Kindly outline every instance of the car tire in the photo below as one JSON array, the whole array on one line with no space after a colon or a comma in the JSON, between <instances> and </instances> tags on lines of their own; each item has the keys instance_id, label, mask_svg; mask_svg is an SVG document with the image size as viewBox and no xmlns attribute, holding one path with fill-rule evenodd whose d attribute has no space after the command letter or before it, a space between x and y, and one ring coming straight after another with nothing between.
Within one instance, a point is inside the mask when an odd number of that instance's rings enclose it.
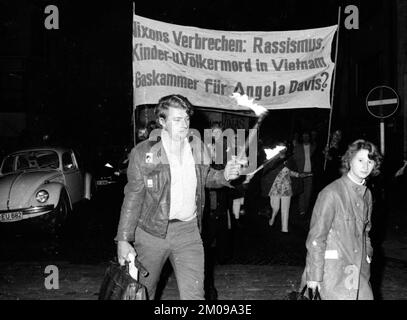
<instances>
[{"instance_id":1,"label":"car tire","mask_svg":"<svg viewBox=\"0 0 407 320\"><path fill-rule=\"evenodd\" d=\"M65 190L62 190L61 192L59 201L57 206L55 210L54 211L55 219L54 232L55 236L59 237L62 236L63 230L65 229L67 221L69 218L71 211L69 200L67 194Z\"/></svg>"}]
</instances>

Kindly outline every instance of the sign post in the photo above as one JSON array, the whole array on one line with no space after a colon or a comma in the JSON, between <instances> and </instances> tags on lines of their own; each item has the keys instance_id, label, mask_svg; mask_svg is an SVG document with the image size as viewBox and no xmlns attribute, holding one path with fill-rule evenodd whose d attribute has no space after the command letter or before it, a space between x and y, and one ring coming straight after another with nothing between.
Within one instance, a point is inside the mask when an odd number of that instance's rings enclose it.
<instances>
[{"instance_id":1,"label":"sign post","mask_svg":"<svg viewBox=\"0 0 407 320\"><path fill-rule=\"evenodd\" d=\"M380 149L382 154L384 155L385 151L385 124L384 119L380 119Z\"/></svg>"},{"instance_id":2,"label":"sign post","mask_svg":"<svg viewBox=\"0 0 407 320\"><path fill-rule=\"evenodd\" d=\"M399 98L395 90L387 86L379 86L372 89L368 94L366 100L366 106L369 113L373 116L380 119L380 146L381 152L384 156L385 150L385 123L384 119L389 117L393 115L397 110L399 105Z\"/></svg>"}]
</instances>

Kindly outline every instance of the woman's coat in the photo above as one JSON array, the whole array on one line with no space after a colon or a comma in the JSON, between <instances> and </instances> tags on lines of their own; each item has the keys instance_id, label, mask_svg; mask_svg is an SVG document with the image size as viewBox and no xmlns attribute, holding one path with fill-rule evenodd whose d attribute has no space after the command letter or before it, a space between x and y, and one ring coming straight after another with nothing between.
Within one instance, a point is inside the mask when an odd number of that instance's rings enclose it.
<instances>
[{"instance_id":1,"label":"woman's coat","mask_svg":"<svg viewBox=\"0 0 407 320\"><path fill-rule=\"evenodd\" d=\"M312 215L309 233L306 242L307 251L306 265L302 279L302 287L306 281L321 281L321 299L374 299L369 281L370 275L370 265L367 261L367 256L372 257L373 251L368 233L371 227L372 197L370 190L366 186L356 184L346 174L330 184L319 193Z\"/></svg>"}]
</instances>

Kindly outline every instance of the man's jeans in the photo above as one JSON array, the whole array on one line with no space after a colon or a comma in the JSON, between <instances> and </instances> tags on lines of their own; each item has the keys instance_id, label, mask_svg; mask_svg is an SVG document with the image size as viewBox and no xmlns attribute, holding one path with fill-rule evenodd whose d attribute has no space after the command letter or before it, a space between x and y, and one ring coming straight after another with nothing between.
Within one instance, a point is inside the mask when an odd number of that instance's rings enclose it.
<instances>
[{"instance_id":1,"label":"man's jeans","mask_svg":"<svg viewBox=\"0 0 407 320\"><path fill-rule=\"evenodd\" d=\"M138 280L146 286L150 300L154 299L157 285L160 278L161 271L168 257L169 258L175 274L180 295L180 299L185 300L204 300L204 294L203 284L204 278L204 254L202 242L196 219L186 222L169 222L167 233L165 240L151 235L140 228L136 228L135 241L135 248L138 254L138 258L150 274L146 277L140 276Z\"/></svg>"}]
</instances>

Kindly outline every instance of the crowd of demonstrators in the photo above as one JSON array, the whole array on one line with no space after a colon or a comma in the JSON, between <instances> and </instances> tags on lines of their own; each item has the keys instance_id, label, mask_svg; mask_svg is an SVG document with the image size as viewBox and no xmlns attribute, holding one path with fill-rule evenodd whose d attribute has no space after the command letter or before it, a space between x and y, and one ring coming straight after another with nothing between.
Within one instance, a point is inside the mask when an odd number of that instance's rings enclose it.
<instances>
[{"instance_id":1,"label":"crowd of demonstrators","mask_svg":"<svg viewBox=\"0 0 407 320\"><path fill-rule=\"evenodd\" d=\"M205 187L230 186L229 181L237 178L240 174L240 166L234 161L228 162L223 170L216 170L209 167L209 157L200 139L188 139L190 118L193 113L193 107L186 97L178 95L170 95L160 99L155 109L156 118L161 127L161 139L148 139L138 144L130 153L127 174L127 183L124 189L124 197L116 236L118 261L122 265L136 256L149 273L147 277L140 277L139 281L146 286L149 299L154 299L157 285L164 263L169 259L173 267L181 299L204 299L204 250L201 236L203 211L205 198L204 191Z\"/></svg>"},{"instance_id":2,"label":"crowd of demonstrators","mask_svg":"<svg viewBox=\"0 0 407 320\"><path fill-rule=\"evenodd\" d=\"M313 210L310 227L306 243L307 252L306 265L303 273L301 287L306 284L312 290L319 290L322 299L373 299L372 289L369 281L370 277L370 264L372 260L373 251L369 235L371 227L372 201L372 194L366 186L366 179L379 173L382 158L376 146L369 141L358 140L350 144L342 159L344 175L326 186L319 194Z\"/></svg>"}]
</instances>

